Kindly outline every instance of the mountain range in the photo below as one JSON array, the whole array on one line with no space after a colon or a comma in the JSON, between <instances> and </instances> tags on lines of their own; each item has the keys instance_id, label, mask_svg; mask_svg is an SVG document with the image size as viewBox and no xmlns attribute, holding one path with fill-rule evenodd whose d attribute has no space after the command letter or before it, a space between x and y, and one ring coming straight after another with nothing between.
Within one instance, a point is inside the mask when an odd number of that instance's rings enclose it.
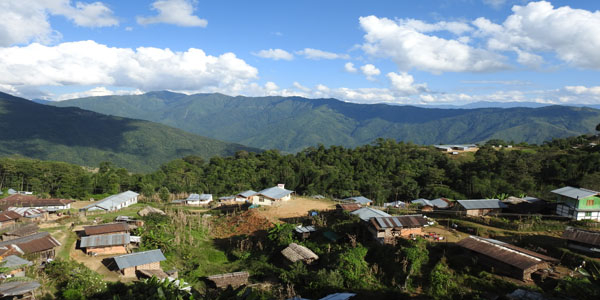
<instances>
[{"instance_id":1,"label":"mountain range","mask_svg":"<svg viewBox=\"0 0 600 300\"><path fill-rule=\"evenodd\" d=\"M207 159L213 156L233 155L237 150L258 151L257 149L203 137L161 124L140 120L105 115L77 108L62 108L39 104L22 98L0 93L0 156L23 156L37 159L63 161L93 167L104 161L110 161L131 171L141 172L154 170L165 162L188 155L197 155Z\"/></svg>"},{"instance_id":2,"label":"mountain range","mask_svg":"<svg viewBox=\"0 0 600 300\"><path fill-rule=\"evenodd\" d=\"M460 109L446 109L378 104L363 104L349 103L333 99L310 99L299 97L234 97L216 93L187 95L163 91L136 95L89 97L56 102L46 102L50 105L65 107L76 107L104 114L146 120L160 123L200 135L263 149L277 149L289 152L298 152L306 147L320 144L352 147L369 143L378 138L388 138L421 144L458 143L474 143L496 138L517 142L540 143L552 139L594 132L595 125L600 123L600 110L586 107L557 106Z\"/></svg>"}]
</instances>

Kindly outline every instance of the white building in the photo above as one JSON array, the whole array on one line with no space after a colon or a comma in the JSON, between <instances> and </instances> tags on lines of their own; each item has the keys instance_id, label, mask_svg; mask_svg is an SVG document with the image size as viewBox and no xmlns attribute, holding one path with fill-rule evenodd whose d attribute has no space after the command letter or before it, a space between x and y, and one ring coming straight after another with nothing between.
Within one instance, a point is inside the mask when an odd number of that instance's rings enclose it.
<instances>
[{"instance_id":1,"label":"white building","mask_svg":"<svg viewBox=\"0 0 600 300\"><path fill-rule=\"evenodd\" d=\"M139 194L132 191L127 191L122 193L110 196L99 201L89 205L80 210L97 211L116 211L134 204L137 203Z\"/></svg>"}]
</instances>

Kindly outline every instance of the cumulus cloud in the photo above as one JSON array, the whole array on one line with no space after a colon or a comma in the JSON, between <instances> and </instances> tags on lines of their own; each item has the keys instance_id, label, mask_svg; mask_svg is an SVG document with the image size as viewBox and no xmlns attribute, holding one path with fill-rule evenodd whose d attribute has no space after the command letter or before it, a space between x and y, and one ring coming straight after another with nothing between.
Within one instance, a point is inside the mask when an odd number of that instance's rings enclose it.
<instances>
[{"instance_id":1,"label":"cumulus cloud","mask_svg":"<svg viewBox=\"0 0 600 300\"><path fill-rule=\"evenodd\" d=\"M207 27L208 21L197 16L193 15L194 7L191 1L187 0L159 0L152 3L152 9L158 12L158 15L147 17L138 16L137 19L138 24L145 25L159 23L163 23L187 27Z\"/></svg>"},{"instance_id":2,"label":"cumulus cloud","mask_svg":"<svg viewBox=\"0 0 600 300\"><path fill-rule=\"evenodd\" d=\"M401 26L404 26L415 30L423 33L427 32L446 31L450 32L454 34L459 35L474 30L469 24L462 22L450 22L442 21L435 23L427 23L420 20L412 19L400 19L396 22Z\"/></svg>"},{"instance_id":3,"label":"cumulus cloud","mask_svg":"<svg viewBox=\"0 0 600 300\"><path fill-rule=\"evenodd\" d=\"M78 2L73 5L70 0L4 0L0 2L0 37L0 46L8 46L16 44L24 44L33 41L41 43L50 43L57 40L61 37L60 33L53 30L48 20L49 15L53 15L62 16L68 19L78 26L87 27L98 27L115 26L119 23L109 8L101 2L86 3Z\"/></svg>"},{"instance_id":4,"label":"cumulus cloud","mask_svg":"<svg viewBox=\"0 0 600 300\"><path fill-rule=\"evenodd\" d=\"M567 92L572 93L578 95L587 95L600 96L600 86L584 87L586 86L565 86L565 88L564 88Z\"/></svg>"},{"instance_id":5,"label":"cumulus cloud","mask_svg":"<svg viewBox=\"0 0 600 300\"><path fill-rule=\"evenodd\" d=\"M405 72L399 74L391 72L386 75L390 81L392 89L401 94L407 95L416 94L427 91L427 84L415 84L413 76Z\"/></svg>"},{"instance_id":6,"label":"cumulus cloud","mask_svg":"<svg viewBox=\"0 0 600 300\"><path fill-rule=\"evenodd\" d=\"M578 67L594 69L600 69L600 17L600 11L591 12L583 9L574 9L567 6L556 8L550 3L545 1L529 3L525 6L512 6L513 13L501 24L496 24L485 18L478 18L472 23L478 29L475 34L480 37L487 38L488 49L500 51L513 51L517 53L519 62L525 64L538 64L542 63L542 57L533 52L548 52L553 53L561 60Z\"/></svg>"},{"instance_id":7,"label":"cumulus cloud","mask_svg":"<svg viewBox=\"0 0 600 300\"><path fill-rule=\"evenodd\" d=\"M296 54L301 55L308 59L316 60L325 59L331 60L332 59L348 59L350 55L344 54L339 54L331 52L321 51L323 50L309 48L305 48L305 49L298 51L296 51Z\"/></svg>"},{"instance_id":8,"label":"cumulus cloud","mask_svg":"<svg viewBox=\"0 0 600 300\"><path fill-rule=\"evenodd\" d=\"M405 20L396 21L385 18L379 18L375 16L359 17L360 26L366 33L364 37L365 41L361 48L369 55L391 58L403 72L413 68L435 73L448 72L482 72L502 69L507 67L504 62L505 58L498 54L484 49L474 48L458 40L441 38L433 35L427 35L422 32L432 31L434 29L416 29L414 25L407 24ZM443 28L440 24L436 27Z\"/></svg>"},{"instance_id":9,"label":"cumulus cloud","mask_svg":"<svg viewBox=\"0 0 600 300\"><path fill-rule=\"evenodd\" d=\"M260 57L265 58L276 60L291 60L294 58L293 54L281 49L270 49L266 50L261 50L257 53L253 53L253 55Z\"/></svg>"},{"instance_id":10,"label":"cumulus cloud","mask_svg":"<svg viewBox=\"0 0 600 300\"><path fill-rule=\"evenodd\" d=\"M356 73L357 71L357 69L355 68L353 63L349 62L347 62L344 66L345 71L351 73Z\"/></svg>"},{"instance_id":11,"label":"cumulus cloud","mask_svg":"<svg viewBox=\"0 0 600 300\"><path fill-rule=\"evenodd\" d=\"M375 77L381 74L380 70L373 65L371 64L366 64L360 67L361 72L365 75L368 80L375 80Z\"/></svg>"},{"instance_id":12,"label":"cumulus cloud","mask_svg":"<svg viewBox=\"0 0 600 300\"><path fill-rule=\"evenodd\" d=\"M166 49L143 47L135 49L110 47L91 41L60 43L55 46L46 46L36 43L21 47L0 48L0 84L18 89L29 86L59 86L76 85L125 87L147 91L162 90L218 92L235 94L244 89L248 82L258 77L258 70L237 57L232 52L216 56L207 55L202 49L191 48L184 52L176 52Z\"/></svg>"},{"instance_id":13,"label":"cumulus cloud","mask_svg":"<svg viewBox=\"0 0 600 300\"><path fill-rule=\"evenodd\" d=\"M117 95L139 95L144 93L140 89L131 90L111 90L105 87L101 86L100 87L96 87L89 90L84 91L80 92L68 93L59 95L53 99L59 101L70 99L80 98L87 97L104 96Z\"/></svg>"}]
</instances>

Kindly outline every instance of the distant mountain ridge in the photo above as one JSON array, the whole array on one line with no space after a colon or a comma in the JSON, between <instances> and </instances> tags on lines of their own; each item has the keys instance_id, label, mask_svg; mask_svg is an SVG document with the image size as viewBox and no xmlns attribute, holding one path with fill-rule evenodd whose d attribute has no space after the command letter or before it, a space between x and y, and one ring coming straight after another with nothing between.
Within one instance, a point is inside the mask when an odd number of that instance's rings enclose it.
<instances>
[{"instance_id":1,"label":"distant mountain ridge","mask_svg":"<svg viewBox=\"0 0 600 300\"><path fill-rule=\"evenodd\" d=\"M23 156L37 159L63 161L93 167L104 161L110 161L131 171L151 171L168 161L188 155L197 155L207 159L213 156L233 155L237 150L258 151L258 149L211 139L159 124L146 121L109 116L77 108L62 108L39 104L0 92L0 156Z\"/></svg>"},{"instance_id":2,"label":"distant mountain ridge","mask_svg":"<svg viewBox=\"0 0 600 300\"><path fill-rule=\"evenodd\" d=\"M72 106L107 114L148 120L161 123L205 136L265 149L275 148L285 151L294 152L320 144L352 147L369 143L378 138L388 138L421 144L454 143L472 143L497 138L519 142L540 143L547 140L593 132L596 124L600 122L600 110L579 107L547 106L536 108L508 108L444 109L378 104L360 104L343 102L335 99L310 99L299 97L233 97L220 94L201 94L189 95L167 92L152 92L141 95L92 97L49 103L61 107Z\"/></svg>"},{"instance_id":3,"label":"distant mountain ridge","mask_svg":"<svg viewBox=\"0 0 600 300\"><path fill-rule=\"evenodd\" d=\"M529 102L519 102L517 101L503 102L483 101L479 101L461 105L418 105L419 107L428 108L456 109L463 109L486 108L514 108L519 107L536 108L557 105L549 103ZM590 104L565 104L561 106L580 107L587 107L596 109L600 109L600 104L596 105Z\"/></svg>"}]
</instances>

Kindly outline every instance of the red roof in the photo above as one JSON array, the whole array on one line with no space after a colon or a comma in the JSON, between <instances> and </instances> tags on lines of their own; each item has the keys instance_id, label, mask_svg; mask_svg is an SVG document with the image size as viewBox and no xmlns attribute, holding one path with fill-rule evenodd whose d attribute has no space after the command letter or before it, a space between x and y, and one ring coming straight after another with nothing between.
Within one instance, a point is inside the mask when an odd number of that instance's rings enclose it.
<instances>
[{"instance_id":1,"label":"red roof","mask_svg":"<svg viewBox=\"0 0 600 300\"><path fill-rule=\"evenodd\" d=\"M73 200L53 198L51 199L41 199L36 196L15 194L2 199L0 199L0 206L5 207L33 207L56 206L63 206L68 204L74 202Z\"/></svg>"},{"instance_id":2,"label":"red roof","mask_svg":"<svg viewBox=\"0 0 600 300\"><path fill-rule=\"evenodd\" d=\"M127 231L129 231L129 225L126 223L111 223L109 224L105 224L92 226L88 226L84 227L85 234L89 236L90 235L95 235L111 233Z\"/></svg>"}]
</instances>

